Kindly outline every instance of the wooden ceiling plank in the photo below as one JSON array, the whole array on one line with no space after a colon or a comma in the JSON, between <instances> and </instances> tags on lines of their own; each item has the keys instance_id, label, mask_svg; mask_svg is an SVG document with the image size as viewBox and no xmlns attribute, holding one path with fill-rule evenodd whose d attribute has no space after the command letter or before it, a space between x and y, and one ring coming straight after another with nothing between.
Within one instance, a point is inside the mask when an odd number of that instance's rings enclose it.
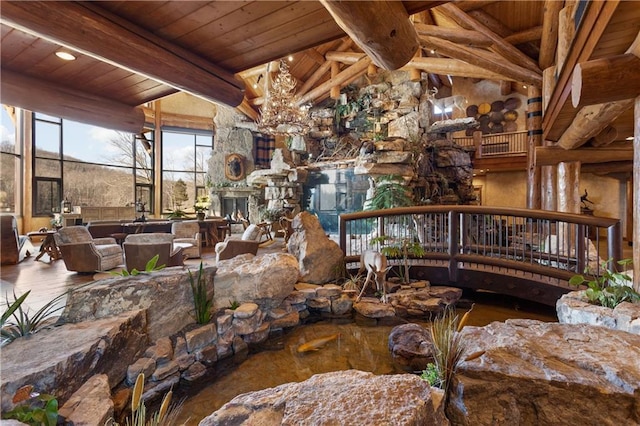
<instances>
[{"instance_id":1,"label":"wooden ceiling plank","mask_svg":"<svg viewBox=\"0 0 640 426\"><path fill-rule=\"evenodd\" d=\"M324 10L317 10L310 15L298 16L291 24L284 22L279 26L268 28L259 34L245 35L236 41L230 41L225 34L217 40L218 46L208 46L216 51L207 50L202 52L205 57L214 57L224 67L238 71L256 66L272 60L281 58L285 54L298 52L315 46L320 43L328 42L337 38L344 37L344 33ZM335 33L326 29L330 27L335 27ZM313 23L313 25L304 24L308 21ZM240 35L233 33L234 38Z\"/></svg>"},{"instance_id":2,"label":"wooden ceiling plank","mask_svg":"<svg viewBox=\"0 0 640 426\"><path fill-rule=\"evenodd\" d=\"M468 11L468 15L482 24L501 37L505 37L513 33L514 31L503 23L488 13L481 9ZM534 59L539 53L537 47L532 43L526 43L518 46L519 49L526 55ZM500 6L503 4L509 4L506 2L500 2Z\"/></svg>"},{"instance_id":3,"label":"wooden ceiling plank","mask_svg":"<svg viewBox=\"0 0 640 426\"><path fill-rule=\"evenodd\" d=\"M466 12L474 10L481 9L496 2L498 0L461 0L455 2L455 5L462 10Z\"/></svg>"},{"instance_id":4,"label":"wooden ceiling plank","mask_svg":"<svg viewBox=\"0 0 640 426\"><path fill-rule=\"evenodd\" d=\"M541 75L541 71L536 62L516 48L508 43L499 35L494 32L486 26L451 3L447 3L439 7L447 14L459 24L465 28L472 29L481 33L493 41L494 43L491 49L516 65L521 66Z\"/></svg>"},{"instance_id":5,"label":"wooden ceiling plank","mask_svg":"<svg viewBox=\"0 0 640 426\"><path fill-rule=\"evenodd\" d=\"M431 36L444 39L455 43L469 45L477 47L488 47L492 45L493 41L478 31L453 28L449 28L418 23L414 23L414 26L418 35Z\"/></svg>"},{"instance_id":6,"label":"wooden ceiling plank","mask_svg":"<svg viewBox=\"0 0 640 426\"><path fill-rule=\"evenodd\" d=\"M520 81L540 87L542 83L542 77L530 70L511 63L506 63L497 54L479 49L457 45L448 41L427 36L422 36L423 45L428 48L435 49L440 53L451 58L460 60L485 68L490 71L507 77L515 81Z\"/></svg>"},{"instance_id":7,"label":"wooden ceiling plank","mask_svg":"<svg viewBox=\"0 0 640 426\"><path fill-rule=\"evenodd\" d=\"M138 133L142 130L144 123L144 114L141 108L127 105L108 99L70 89L22 75L2 68L2 79L0 83L1 102L11 105L19 105L24 108L55 116L92 124L108 128L134 133Z\"/></svg>"},{"instance_id":8,"label":"wooden ceiling plank","mask_svg":"<svg viewBox=\"0 0 640 426\"><path fill-rule=\"evenodd\" d=\"M233 106L239 104L243 98L239 82L235 85L230 82L234 81L233 75L220 70L215 75L184 58L196 56L175 46L170 46L156 37L139 29L135 32L125 26L119 25L92 10L95 7L86 7L72 2L10 2L6 1L0 11L3 21L14 26L109 62L157 79L194 95ZM55 26L50 25L51 21L56 22ZM79 31L79 26L83 27L84 31Z\"/></svg>"},{"instance_id":9,"label":"wooden ceiling plank","mask_svg":"<svg viewBox=\"0 0 640 426\"><path fill-rule=\"evenodd\" d=\"M541 69L546 69L554 64L558 36L559 14L564 2L555 0L545 0L544 7L543 25L540 46L540 53L538 62Z\"/></svg>"},{"instance_id":10,"label":"wooden ceiling plank","mask_svg":"<svg viewBox=\"0 0 640 426\"><path fill-rule=\"evenodd\" d=\"M415 54L419 47L419 42L416 32L402 3L389 1L367 2L343 2L331 0L319 0L333 17L336 22L372 60L373 63L382 68L389 70L397 69L405 65Z\"/></svg>"}]
</instances>

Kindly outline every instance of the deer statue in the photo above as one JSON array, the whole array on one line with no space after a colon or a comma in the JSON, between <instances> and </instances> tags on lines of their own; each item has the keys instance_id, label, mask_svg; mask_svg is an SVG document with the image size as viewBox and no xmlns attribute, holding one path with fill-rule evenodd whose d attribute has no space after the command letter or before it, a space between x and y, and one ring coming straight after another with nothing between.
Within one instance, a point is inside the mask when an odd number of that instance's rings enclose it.
<instances>
[{"instance_id":1,"label":"deer statue","mask_svg":"<svg viewBox=\"0 0 640 426\"><path fill-rule=\"evenodd\" d=\"M437 92L438 94L438 90L435 86L433 89L427 92L427 101L431 103L434 107L438 107L441 112L441 120L443 116L448 119L448 115L447 115L445 110L448 108L456 108L464 112L466 112L465 106L467 102L465 97L460 95L456 95L448 97L442 98L436 98Z\"/></svg>"},{"instance_id":2,"label":"deer statue","mask_svg":"<svg viewBox=\"0 0 640 426\"><path fill-rule=\"evenodd\" d=\"M358 274L362 273L366 268L367 272L367 276L361 291L356 300L357 303L361 298L370 280L373 278L376 284L377 291L382 292L382 301L386 304L386 289L385 284L387 271L391 268L387 266L387 259L385 255L379 252L370 250L366 250L361 254L360 261L360 267Z\"/></svg>"}]
</instances>

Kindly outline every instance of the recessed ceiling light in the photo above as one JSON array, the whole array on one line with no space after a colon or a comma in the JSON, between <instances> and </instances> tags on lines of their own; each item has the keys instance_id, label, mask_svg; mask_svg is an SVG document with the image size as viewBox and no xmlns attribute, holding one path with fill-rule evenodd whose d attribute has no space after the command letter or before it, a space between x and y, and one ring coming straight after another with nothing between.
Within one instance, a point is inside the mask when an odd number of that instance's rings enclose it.
<instances>
[{"instance_id":1,"label":"recessed ceiling light","mask_svg":"<svg viewBox=\"0 0 640 426\"><path fill-rule=\"evenodd\" d=\"M634 140L634 136L630 136L625 139L628 141Z\"/></svg>"},{"instance_id":2,"label":"recessed ceiling light","mask_svg":"<svg viewBox=\"0 0 640 426\"><path fill-rule=\"evenodd\" d=\"M523 89L527 89L527 85L523 85L523 87L522 85Z\"/></svg>"},{"instance_id":3,"label":"recessed ceiling light","mask_svg":"<svg viewBox=\"0 0 640 426\"><path fill-rule=\"evenodd\" d=\"M64 60L69 61L75 60L76 58L74 55L66 51L56 51L55 54L58 57Z\"/></svg>"},{"instance_id":4,"label":"recessed ceiling light","mask_svg":"<svg viewBox=\"0 0 640 426\"><path fill-rule=\"evenodd\" d=\"M292 62L293 61L293 57L294 56L290 55L288 57L289 62Z\"/></svg>"}]
</instances>

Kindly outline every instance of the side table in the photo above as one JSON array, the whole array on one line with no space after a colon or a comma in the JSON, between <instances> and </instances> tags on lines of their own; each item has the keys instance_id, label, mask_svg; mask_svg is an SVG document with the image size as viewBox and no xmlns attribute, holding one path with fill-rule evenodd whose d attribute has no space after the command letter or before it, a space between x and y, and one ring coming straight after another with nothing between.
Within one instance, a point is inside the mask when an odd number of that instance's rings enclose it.
<instances>
[{"instance_id":1,"label":"side table","mask_svg":"<svg viewBox=\"0 0 640 426\"><path fill-rule=\"evenodd\" d=\"M35 257L35 261L39 260L44 254L48 254L51 260L54 261L60 259L61 255L57 246L55 242L54 235L57 231L53 230L47 230L45 231L36 231L27 233L27 236L31 239L34 237L44 237L40 247L40 253Z\"/></svg>"}]
</instances>

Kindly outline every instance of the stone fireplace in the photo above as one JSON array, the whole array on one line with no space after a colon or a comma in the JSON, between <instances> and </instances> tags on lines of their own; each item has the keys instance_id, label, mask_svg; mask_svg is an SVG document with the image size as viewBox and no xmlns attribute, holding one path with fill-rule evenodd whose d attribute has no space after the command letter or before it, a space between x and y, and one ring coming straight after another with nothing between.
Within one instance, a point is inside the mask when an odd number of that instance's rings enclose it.
<instances>
[{"instance_id":1,"label":"stone fireplace","mask_svg":"<svg viewBox=\"0 0 640 426\"><path fill-rule=\"evenodd\" d=\"M238 211L242 213L243 217L247 218L253 223L257 222L259 218L258 207L260 205L262 197L262 190L250 187L223 187L212 189L211 194L212 203L211 208L214 214L223 217L230 215L235 218Z\"/></svg>"}]
</instances>

